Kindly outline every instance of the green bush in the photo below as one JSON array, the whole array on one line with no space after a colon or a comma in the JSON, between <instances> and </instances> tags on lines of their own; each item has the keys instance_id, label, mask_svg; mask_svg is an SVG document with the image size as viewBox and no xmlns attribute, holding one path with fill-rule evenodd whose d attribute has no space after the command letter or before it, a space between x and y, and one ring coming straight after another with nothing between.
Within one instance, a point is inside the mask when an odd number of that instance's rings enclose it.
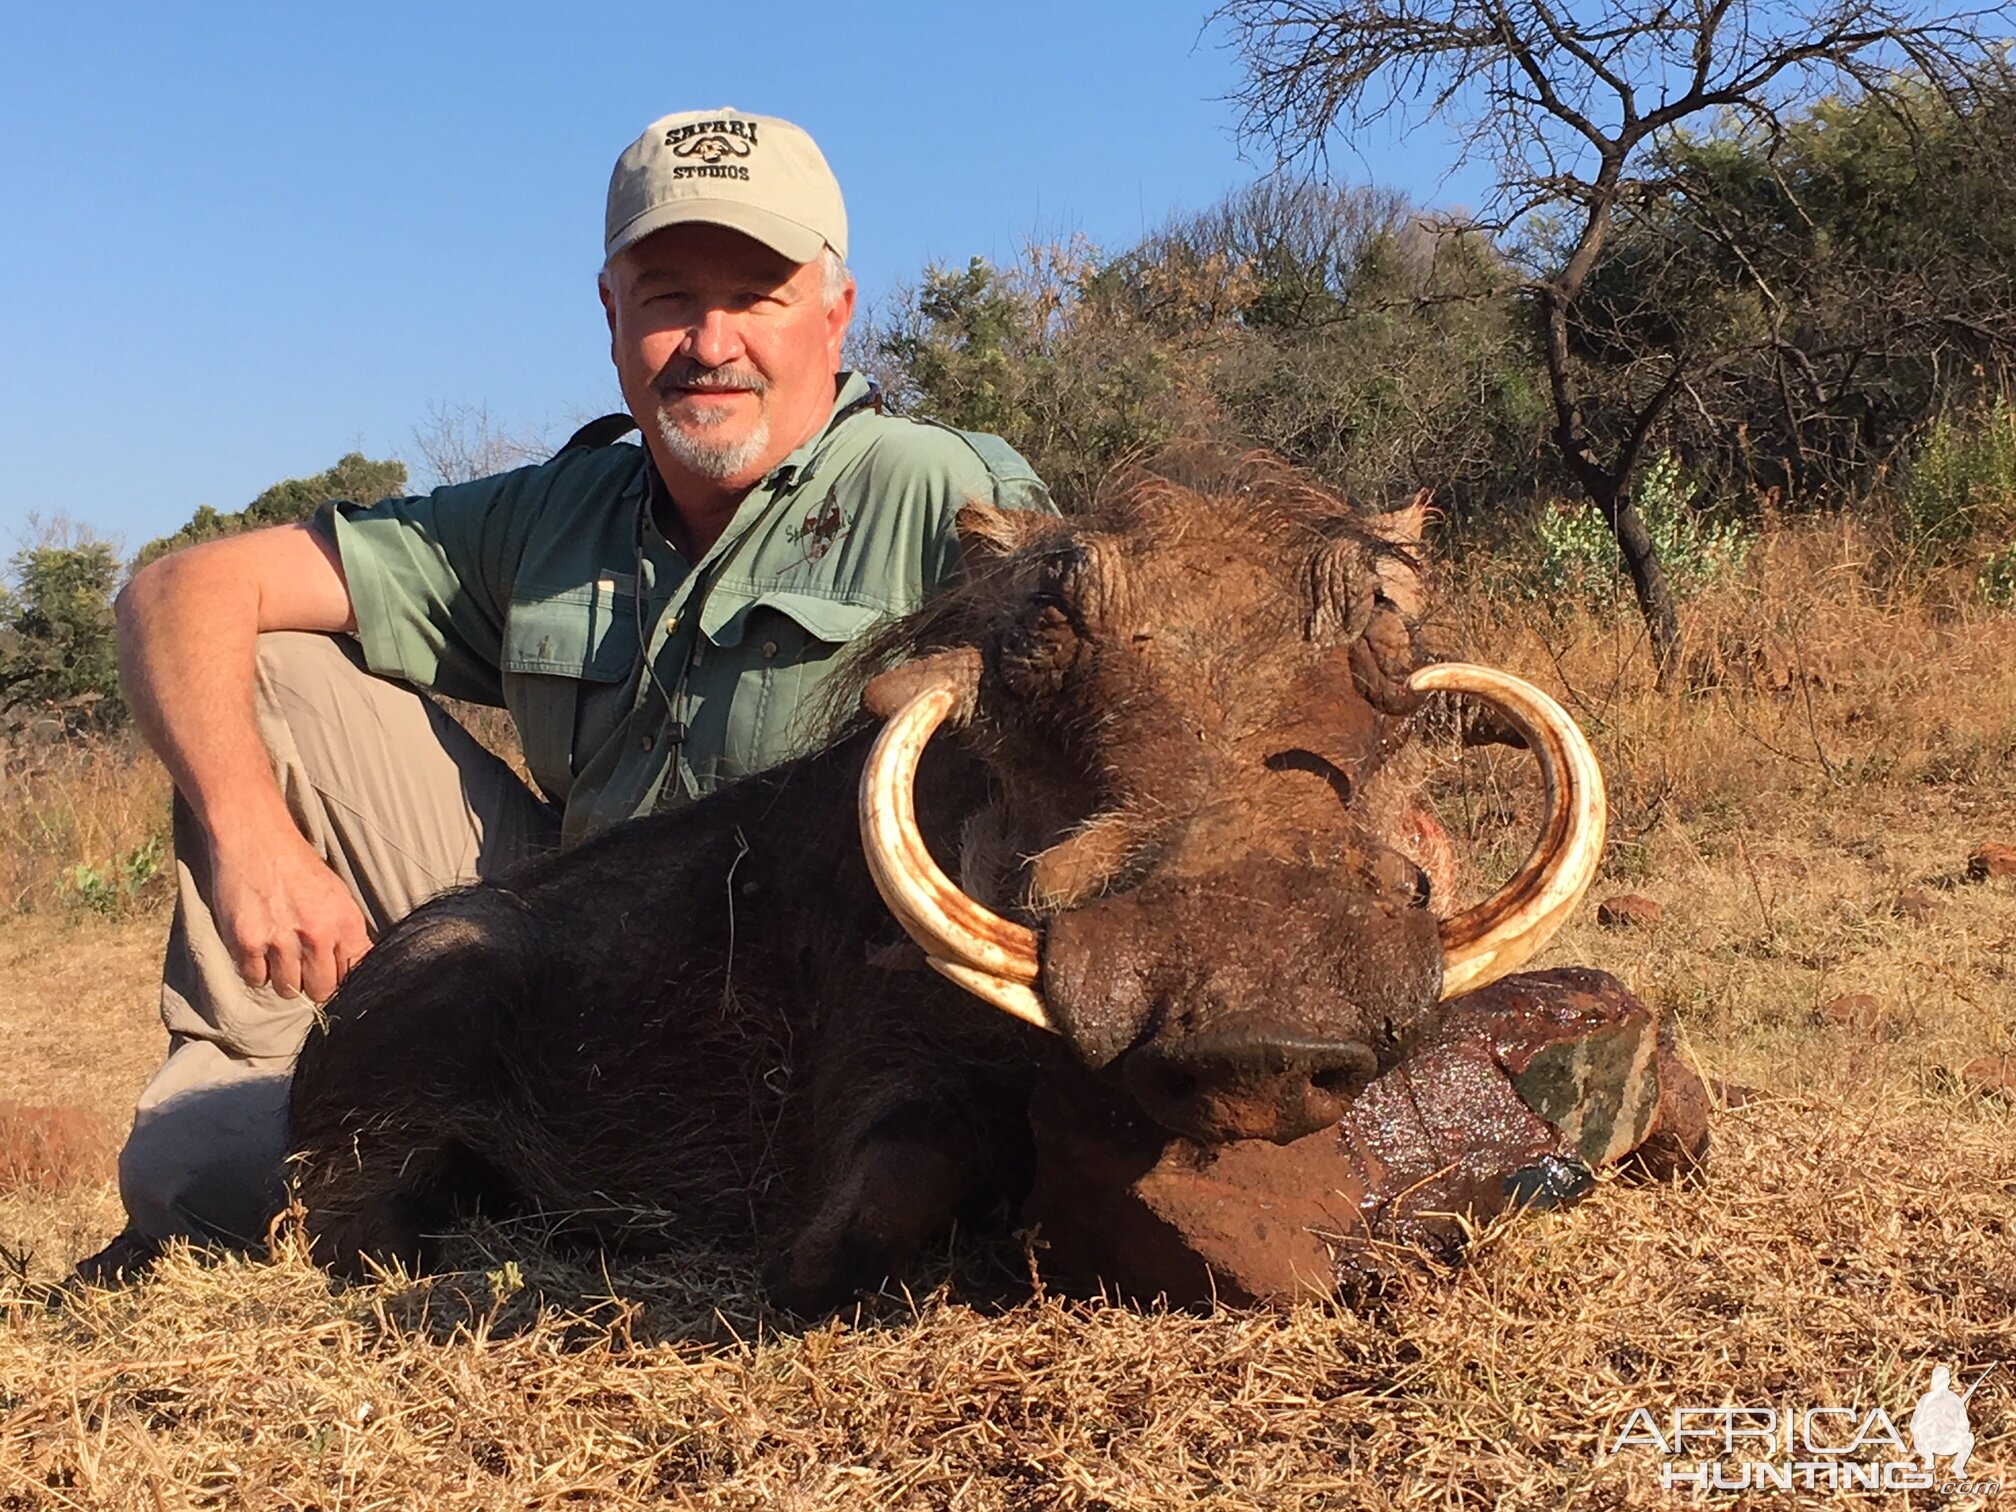
<instances>
[{"instance_id":1,"label":"green bush","mask_svg":"<svg viewBox=\"0 0 2016 1512\"><path fill-rule=\"evenodd\" d=\"M17 553L8 564L12 587L0 586L0 727L27 717L55 717L68 729L106 729L117 725L125 716L118 683L112 597L120 572L116 550L106 542L81 535L73 543L36 546Z\"/></svg>"},{"instance_id":2,"label":"green bush","mask_svg":"<svg viewBox=\"0 0 2016 1512\"><path fill-rule=\"evenodd\" d=\"M1998 399L1991 407L1968 414L1943 413L1928 427L1889 494L1899 531L1907 547L1921 560L1935 560L1983 529L2016 522L2016 411L2006 399Z\"/></svg>"},{"instance_id":3,"label":"green bush","mask_svg":"<svg viewBox=\"0 0 2016 1512\"><path fill-rule=\"evenodd\" d=\"M280 482L267 489L242 510L224 513L205 503L177 533L146 543L132 560L135 573L161 556L190 545L259 528L307 520L324 501L338 499L369 505L404 492L408 482L406 464L396 460L374 461L354 452L344 456L325 472Z\"/></svg>"},{"instance_id":4,"label":"green bush","mask_svg":"<svg viewBox=\"0 0 2016 1512\"><path fill-rule=\"evenodd\" d=\"M1978 584L1984 600L1991 605L2000 608L2016 608L2016 542L1988 552L1983 559L1978 578Z\"/></svg>"},{"instance_id":5,"label":"green bush","mask_svg":"<svg viewBox=\"0 0 2016 1512\"><path fill-rule=\"evenodd\" d=\"M1645 523L1675 598L1690 599L1716 580L1740 570L1754 541L1754 531L1738 520L1708 520L1695 507L1699 489L1686 478L1676 457L1665 452L1643 472L1632 497ZM1580 603L1607 613L1629 596L1621 553L1609 526L1591 505L1563 503L1544 510L1537 523L1539 553L1521 582L1526 597L1567 605Z\"/></svg>"},{"instance_id":6,"label":"green bush","mask_svg":"<svg viewBox=\"0 0 2016 1512\"><path fill-rule=\"evenodd\" d=\"M116 856L102 869L80 862L63 872L59 888L63 901L106 917L120 917L131 911L143 888L159 874L166 855L166 837L156 832L124 854Z\"/></svg>"}]
</instances>

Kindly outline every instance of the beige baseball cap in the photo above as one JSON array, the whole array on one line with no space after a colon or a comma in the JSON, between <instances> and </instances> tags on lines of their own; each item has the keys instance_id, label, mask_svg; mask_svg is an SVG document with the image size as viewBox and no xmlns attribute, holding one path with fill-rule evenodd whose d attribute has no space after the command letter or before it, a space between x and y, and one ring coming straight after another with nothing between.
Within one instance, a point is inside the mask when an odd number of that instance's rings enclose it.
<instances>
[{"instance_id":1,"label":"beige baseball cap","mask_svg":"<svg viewBox=\"0 0 2016 1512\"><path fill-rule=\"evenodd\" d=\"M609 185L605 224L605 259L653 232L684 221L724 225L755 238L798 264L809 262L827 245L844 260L847 248L846 213L838 184L812 136L790 121L725 108L671 114L653 122L617 160Z\"/></svg>"}]
</instances>

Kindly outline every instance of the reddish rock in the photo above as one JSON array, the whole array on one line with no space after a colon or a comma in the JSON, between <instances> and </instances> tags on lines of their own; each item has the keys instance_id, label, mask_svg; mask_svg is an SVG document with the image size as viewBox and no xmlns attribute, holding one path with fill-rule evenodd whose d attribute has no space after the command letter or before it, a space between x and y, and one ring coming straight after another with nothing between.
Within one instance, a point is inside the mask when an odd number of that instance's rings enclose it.
<instances>
[{"instance_id":1,"label":"reddish rock","mask_svg":"<svg viewBox=\"0 0 2016 1512\"><path fill-rule=\"evenodd\" d=\"M1924 888L1912 887L1899 892L1890 904L1890 911L1895 915L1920 924L1928 922L1936 911L1936 902Z\"/></svg>"},{"instance_id":2,"label":"reddish rock","mask_svg":"<svg viewBox=\"0 0 2016 1512\"><path fill-rule=\"evenodd\" d=\"M1889 1037L1894 1027L1890 1016L1879 999L1867 993L1851 993L1838 996L1816 1010L1815 1019L1822 1027L1839 1029L1870 1038Z\"/></svg>"},{"instance_id":3,"label":"reddish rock","mask_svg":"<svg viewBox=\"0 0 2016 1512\"><path fill-rule=\"evenodd\" d=\"M1663 917L1663 906L1652 898L1635 894L1618 894L1599 902L1596 914L1599 924L1609 928L1649 928L1657 925Z\"/></svg>"},{"instance_id":4,"label":"reddish rock","mask_svg":"<svg viewBox=\"0 0 2016 1512\"><path fill-rule=\"evenodd\" d=\"M76 1106L45 1107L0 1100L0 1193L24 1189L51 1192L108 1178L112 1169L113 1140L111 1130L99 1116Z\"/></svg>"},{"instance_id":5,"label":"reddish rock","mask_svg":"<svg viewBox=\"0 0 2016 1512\"><path fill-rule=\"evenodd\" d=\"M1982 844L1970 857L1967 866L1967 877L1976 882L2016 876L2016 846L1996 843Z\"/></svg>"},{"instance_id":6,"label":"reddish rock","mask_svg":"<svg viewBox=\"0 0 2016 1512\"><path fill-rule=\"evenodd\" d=\"M2007 1054L1977 1058L1962 1068L1961 1079L1969 1091L1981 1096L2016 1101L2016 1055Z\"/></svg>"}]
</instances>

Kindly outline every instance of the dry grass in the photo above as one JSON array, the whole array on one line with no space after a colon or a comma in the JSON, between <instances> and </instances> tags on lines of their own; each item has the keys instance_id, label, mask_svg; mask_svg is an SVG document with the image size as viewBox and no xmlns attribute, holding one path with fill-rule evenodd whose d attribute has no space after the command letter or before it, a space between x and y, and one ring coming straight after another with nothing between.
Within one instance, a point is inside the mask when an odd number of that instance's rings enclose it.
<instances>
[{"instance_id":1,"label":"dry grass","mask_svg":"<svg viewBox=\"0 0 2016 1512\"><path fill-rule=\"evenodd\" d=\"M1973 1056L2015 1048L2016 883L1961 880L1975 842L2016 839L2016 619L1871 589L1852 533L1809 531L1774 537L1748 581L1692 608L1689 625L1722 677L1690 695L1657 695L1628 633L1464 603L1468 641L1569 696L1593 732L1618 800L1609 882L1659 899L1665 919L1651 931L1605 932L1585 915L1548 957L1604 965L1674 1012L1702 1069L1763 1094L1723 1116L1705 1189L1603 1187L1577 1210L1497 1227L1456 1278L1410 1282L1369 1308L1201 1316L933 1289L809 1332L780 1329L755 1300L751 1278L713 1261L607 1266L507 1230L472 1234L449 1275L335 1291L284 1243L271 1264L176 1254L142 1286L50 1293L64 1267L116 1227L110 1190L0 1197L0 1236L14 1271L0 1291L0 1508L468 1508L655 1505L1161 1508L1666 1505L1651 1452L1605 1453L1631 1407L1715 1403L1884 1406L1901 1422L1936 1361L1973 1375L2003 1361L1973 1401L1977 1471L2016 1482L2016 1109L1967 1095L1952 1070ZM0 1097L123 1109L159 1050L145 1023L160 922L30 917L0 925ZM1514 847L1532 810L1530 778L1510 753L1472 752L1441 775L1450 813L1491 857ZM1885 1021L1870 1031L1821 1027L1812 1010L1849 990L1879 998ZM1934 900L1922 922L1891 911L1897 892L1916 885ZM1788 1507L1831 1499L1779 1492L1751 1502Z\"/></svg>"},{"instance_id":2,"label":"dry grass","mask_svg":"<svg viewBox=\"0 0 2016 1512\"><path fill-rule=\"evenodd\" d=\"M168 832L170 787L165 774L132 736L104 742L67 741L32 729L21 735L0 738L0 915L93 906L76 891L73 868L82 866L107 879L110 891L96 896L103 911L129 914L148 902L147 884L128 869L125 879L136 885L121 888L120 862L145 855L150 844L161 852Z\"/></svg>"}]
</instances>

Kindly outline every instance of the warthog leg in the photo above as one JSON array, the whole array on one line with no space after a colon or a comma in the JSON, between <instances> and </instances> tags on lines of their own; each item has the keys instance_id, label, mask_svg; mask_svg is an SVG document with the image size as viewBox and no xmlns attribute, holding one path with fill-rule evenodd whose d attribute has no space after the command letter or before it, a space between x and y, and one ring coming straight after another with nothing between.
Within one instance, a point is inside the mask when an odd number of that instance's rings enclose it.
<instances>
[{"instance_id":1,"label":"warthog leg","mask_svg":"<svg viewBox=\"0 0 2016 1512\"><path fill-rule=\"evenodd\" d=\"M846 1158L831 1162L829 1180L810 1219L766 1279L772 1297L789 1310L810 1316L840 1304L856 1291L873 1289L899 1273L928 1241L948 1228L974 1188L984 1160L973 1130L959 1119L924 1107L909 1107L884 1116Z\"/></svg>"}]
</instances>

